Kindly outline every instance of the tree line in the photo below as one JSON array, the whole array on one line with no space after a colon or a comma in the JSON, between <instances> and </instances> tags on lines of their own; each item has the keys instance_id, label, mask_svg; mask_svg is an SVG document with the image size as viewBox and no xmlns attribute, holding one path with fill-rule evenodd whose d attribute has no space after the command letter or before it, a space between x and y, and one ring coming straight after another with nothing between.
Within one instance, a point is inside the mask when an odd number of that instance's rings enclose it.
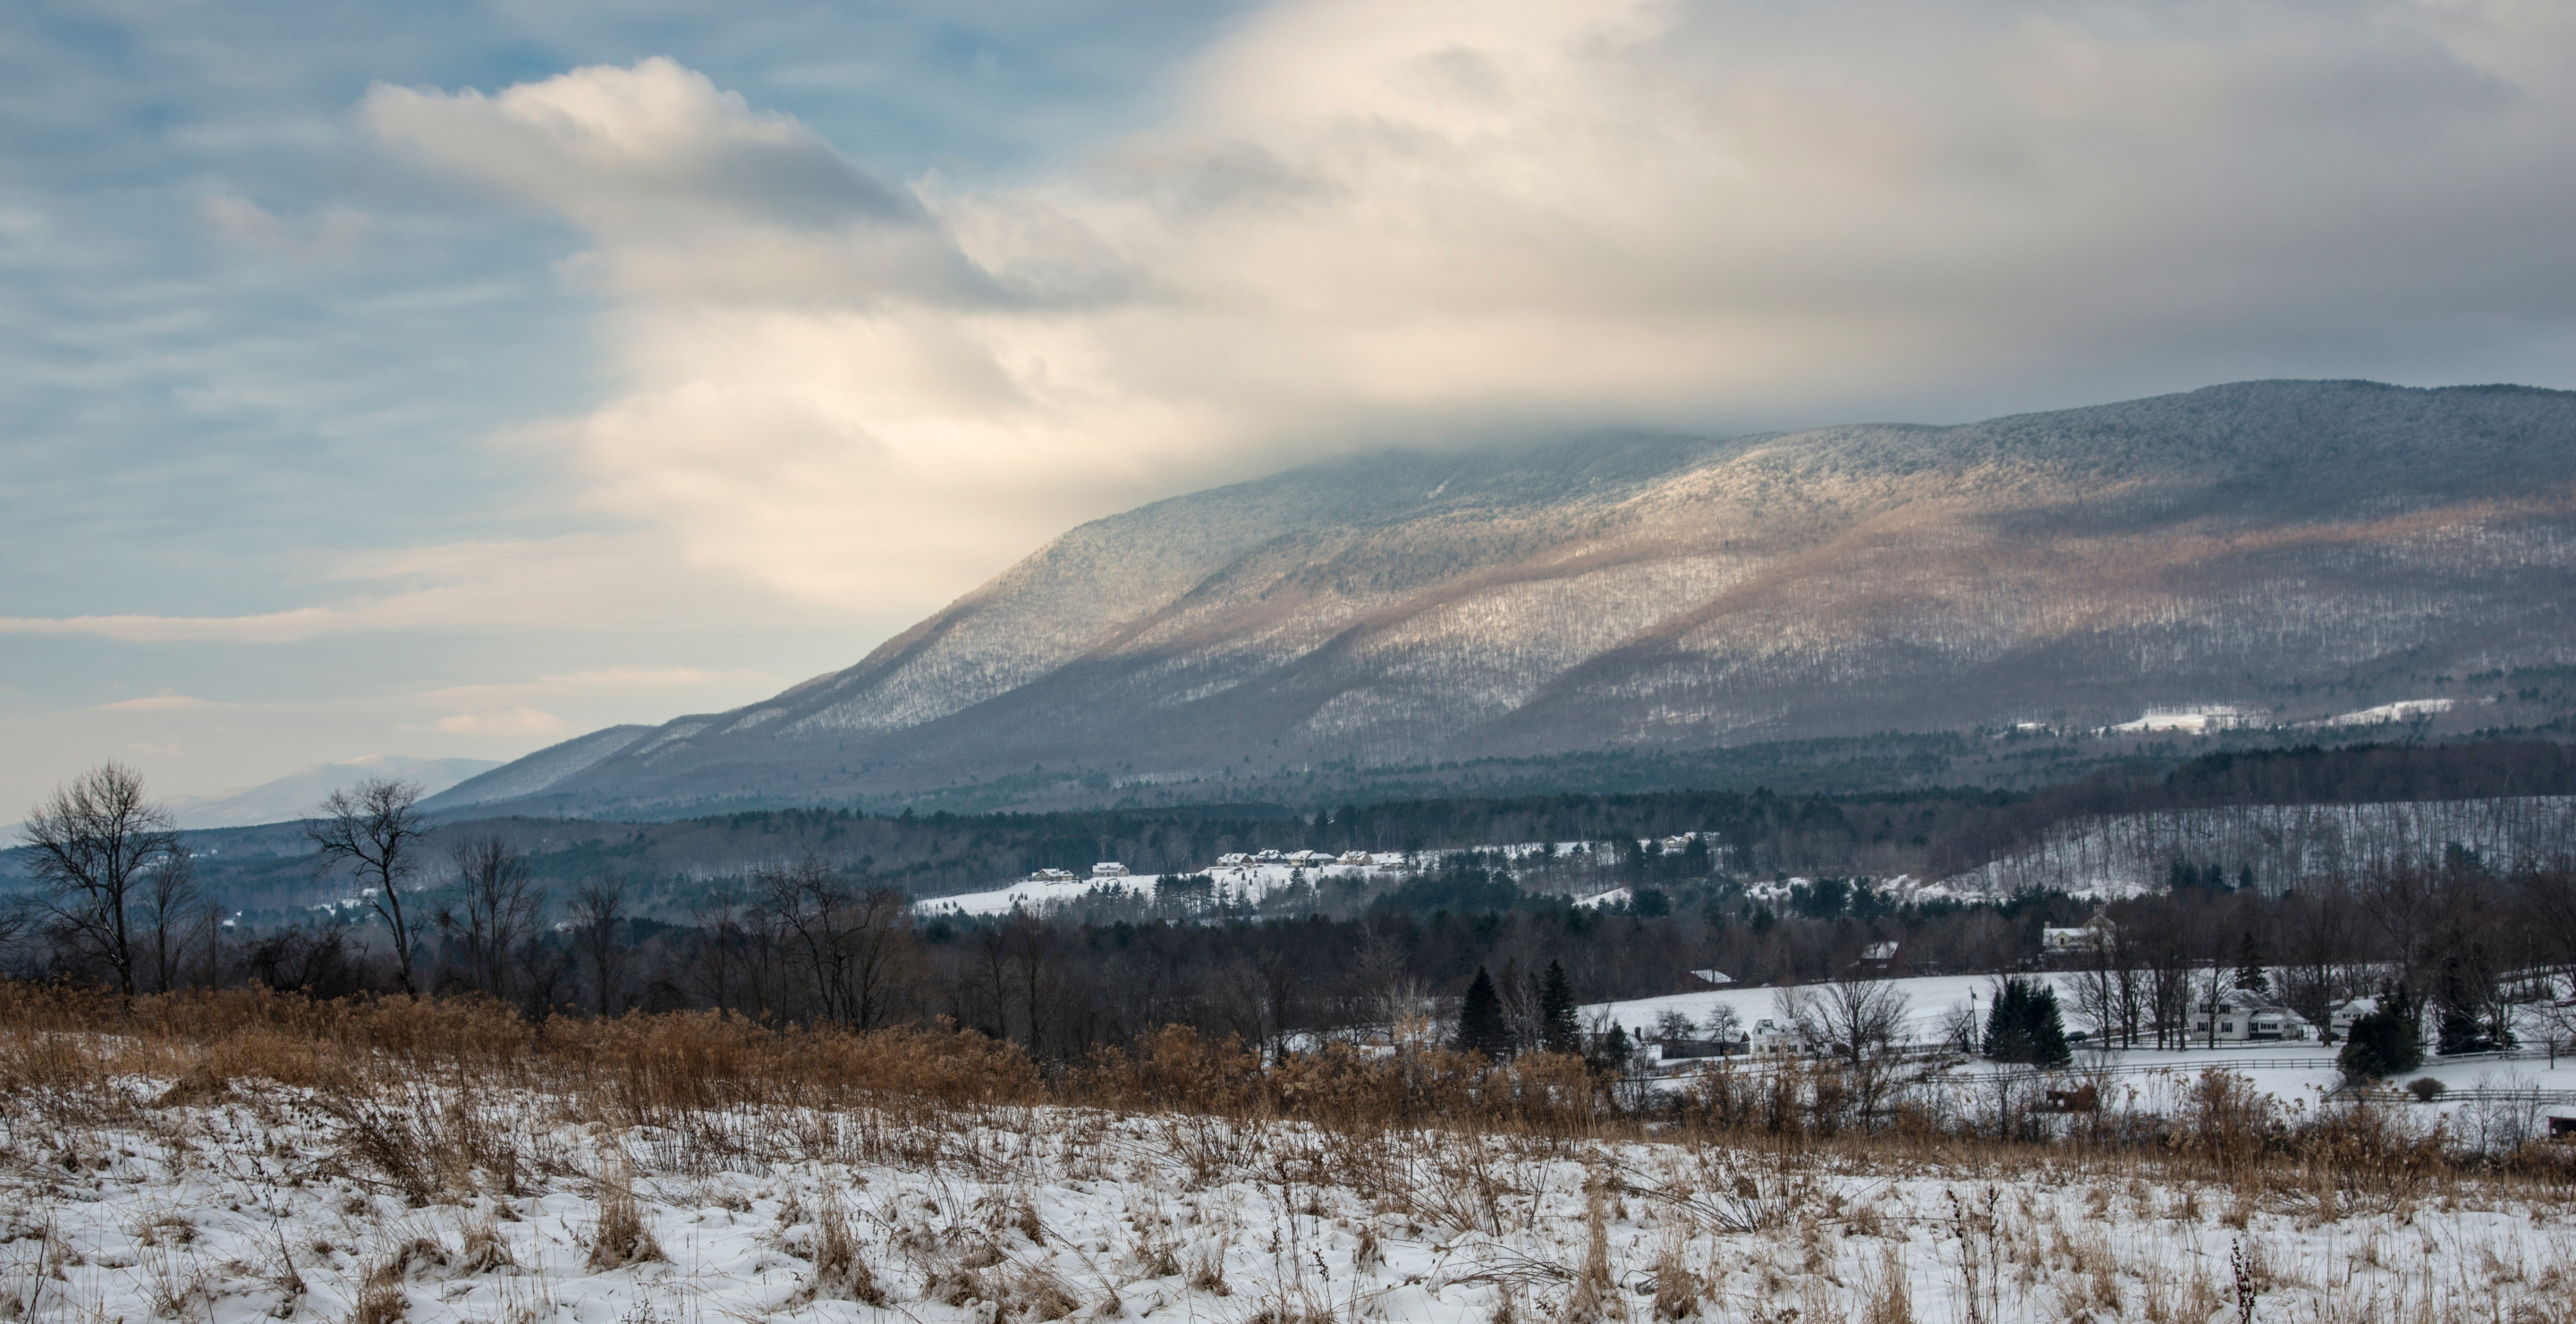
<instances>
[{"instance_id":1,"label":"tree line","mask_svg":"<svg viewBox=\"0 0 2576 1324\"><path fill-rule=\"evenodd\" d=\"M2019 972L2043 964L2040 929L2086 919L2090 901L2037 893L1986 905L1901 903L1870 878L1824 877L1757 893L1699 838L1672 850L1624 836L1578 854L1447 853L1391 887L1343 896L1319 888L1249 916L1209 916L1130 897L1108 911L918 918L906 892L872 869L806 852L699 885L678 917L639 914L636 879L608 868L550 888L523 848L497 833L441 833L418 811L418 788L379 780L330 796L304 826L308 863L353 885L366 919L234 935L199 892L193 859L133 772L112 763L72 781L28 816L22 859L35 888L5 918L13 973L102 984L125 994L236 983L348 993L484 994L539 1016L703 1008L765 1021L870 1028L944 1020L1022 1045L1038 1061L1066 1061L1174 1024L1273 1048L1414 1016L1456 1020L1481 970L1515 1042L1546 1042L1564 996L1591 1003L1704 988L1692 971L1716 968L1743 985L1850 983L1866 948L1896 943L1878 973ZM2562 870L2503 875L2456 851L2437 868L2305 881L2283 893L2238 888L2228 876L2179 861L2167 890L2101 906L2104 938L2070 957L2069 1022L2116 1046L2192 1047L2193 1010L2225 991L2260 986L2321 1027L2344 1000L2387 991L2428 1007L2437 1048L2470 1052L2513 1034L2510 1005L2552 993L2576 960L2576 880ZM1629 886L1625 902L1589 908L1567 904L1555 869Z\"/></svg>"}]
</instances>

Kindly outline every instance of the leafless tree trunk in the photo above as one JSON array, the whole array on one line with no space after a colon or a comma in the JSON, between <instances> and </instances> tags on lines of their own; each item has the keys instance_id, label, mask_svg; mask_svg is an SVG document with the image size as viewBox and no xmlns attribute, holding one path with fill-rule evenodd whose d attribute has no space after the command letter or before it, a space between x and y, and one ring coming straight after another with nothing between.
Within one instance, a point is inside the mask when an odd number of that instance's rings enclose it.
<instances>
[{"instance_id":1,"label":"leafless tree trunk","mask_svg":"<svg viewBox=\"0 0 2576 1324\"><path fill-rule=\"evenodd\" d=\"M1783 989L1778 998L1779 1010L1795 1024L1801 1036L1843 1060L1850 1072L1853 1087L1864 1116L1875 1113L1882 1092L1884 1059L1900 1042L1910 1000L1892 981L1881 979L1850 979L1815 987Z\"/></svg>"},{"instance_id":2,"label":"leafless tree trunk","mask_svg":"<svg viewBox=\"0 0 2576 1324\"><path fill-rule=\"evenodd\" d=\"M136 961L129 910L138 888L146 887L150 876L186 859L167 813L146 800L141 779L132 769L111 761L74 779L30 811L21 831L40 915L67 943L110 967L121 995L132 996Z\"/></svg>"},{"instance_id":3,"label":"leafless tree trunk","mask_svg":"<svg viewBox=\"0 0 2576 1324\"><path fill-rule=\"evenodd\" d=\"M424 792L416 783L376 777L347 790L336 790L326 797L305 830L327 869L347 861L365 889L364 898L391 934L399 979L406 994L417 992L413 955L426 918L414 908L407 913L405 892L416 869L417 846L427 834L427 824L416 807Z\"/></svg>"},{"instance_id":4,"label":"leafless tree trunk","mask_svg":"<svg viewBox=\"0 0 2576 1324\"><path fill-rule=\"evenodd\" d=\"M544 895L536 886L526 857L496 835L458 843L452 854L458 877L451 904L441 907L435 921L459 946L469 985L488 996L507 999L513 982L512 959L523 942L534 933L543 909Z\"/></svg>"},{"instance_id":5,"label":"leafless tree trunk","mask_svg":"<svg viewBox=\"0 0 2576 1324\"><path fill-rule=\"evenodd\" d=\"M568 908L575 936L592 980L598 1014L605 1019L622 1009L622 992L629 951L620 940L619 928L625 923L625 881L614 874L592 880L576 890Z\"/></svg>"},{"instance_id":6,"label":"leafless tree trunk","mask_svg":"<svg viewBox=\"0 0 2576 1324\"><path fill-rule=\"evenodd\" d=\"M885 887L854 888L820 860L811 856L794 866L755 872L763 910L778 922L809 974L818 1014L824 1019L857 1029L874 1029L888 1023L915 975L909 905L901 894Z\"/></svg>"},{"instance_id":7,"label":"leafless tree trunk","mask_svg":"<svg viewBox=\"0 0 2576 1324\"><path fill-rule=\"evenodd\" d=\"M141 899L142 921L154 973L153 991L170 992L178 983L196 916L192 913L200 896L191 860L186 853L178 851L144 876Z\"/></svg>"}]
</instances>

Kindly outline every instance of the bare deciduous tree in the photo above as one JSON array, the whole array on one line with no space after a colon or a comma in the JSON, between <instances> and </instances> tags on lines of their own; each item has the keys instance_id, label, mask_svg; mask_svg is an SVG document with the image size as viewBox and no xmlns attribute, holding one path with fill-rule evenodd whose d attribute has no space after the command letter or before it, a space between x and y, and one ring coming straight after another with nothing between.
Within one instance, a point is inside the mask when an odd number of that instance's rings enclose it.
<instances>
[{"instance_id":1,"label":"bare deciduous tree","mask_svg":"<svg viewBox=\"0 0 2576 1324\"><path fill-rule=\"evenodd\" d=\"M406 908L406 891L417 868L418 845L427 834L427 823L416 807L424 792L416 783L375 777L353 788L331 792L320 805L316 819L306 824L306 835L318 849L325 869L347 862L364 888L363 897L390 933L400 982L406 994L418 991L414 971L415 950L427 918L418 907Z\"/></svg>"},{"instance_id":2,"label":"bare deciduous tree","mask_svg":"<svg viewBox=\"0 0 2576 1324\"><path fill-rule=\"evenodd\" d=\"M168 992L176 986L191 941L189 931L199 922L195 907L200 895L191 858L185 851L173 852L143 877L140 900L143 943L152 965L154 992Z\"/></svg>"},{"instance_id":3,"label":"bare deciduous tree","mask_svg":"<svg viewBox=\"0 0 2576 1324\"><path fill-rule=\"evenodd\" d=\"M874 1029L888 1023L914 976L910 906L902 894L885 887L857 888L816 857L809 856L792 866L756 870L752 879L763 909L779 926L798 964L803 965L820 1017L857 1029Z\"/></svg>"},{"instance_id":4,"label":"bare deciduous tree","mask_svg":"<svg viewBox=\"0 0 2576 1324\"><path fill-rule=\"evenodd\" d=\"M21 830L40 916L61 940L111 969L121 995L135 992L135 949L130 908L155 874L186 866L169 814L147 801L139 774L112 760L78 777L31 810Z\"/></svg>"},{"instance_id":5,"label":"bare deciduous tree","mask_svg":"<svg viewBox=\"0 0 2576 1324\"><path fill-rule=\"evenodd\" d=\"M620 940L620 928L626 923L624 878L608 874L592 880L576 890L568 908L575 944L579 949L593 985L598 1015L608 1017L622 1010L624 977L630 952Z\"/></svg>"},{"instance_id":6,"label":"bare deciduous tree","mask_svg":"<svg viewBox=\"0 0 2576 1324\"><path fill-rule=\"evenodd\" d=\"M1820 986L1786 988L1777 995L1777 1007L1806 1041L1843 1061L1863 1116L1875 1112L1885 1090L1887 1058L1902 1042L1910 999L1887 979L1848 979Z\"/></svg>"},{"instance_id":7,"label":"bare deciduous tree","mask_svg":"<svg viewBox=\"0 0 2576 1324\"><path fill-rule=\"evenodd\" d=\"M450 902L438 911L435 922L456 943L467 984L494 998L509 998L514 983L512 955L536 929L544 902L525 856L496 834L458 843L452 854L458 877Z\"/></svg>"}]
</instances>

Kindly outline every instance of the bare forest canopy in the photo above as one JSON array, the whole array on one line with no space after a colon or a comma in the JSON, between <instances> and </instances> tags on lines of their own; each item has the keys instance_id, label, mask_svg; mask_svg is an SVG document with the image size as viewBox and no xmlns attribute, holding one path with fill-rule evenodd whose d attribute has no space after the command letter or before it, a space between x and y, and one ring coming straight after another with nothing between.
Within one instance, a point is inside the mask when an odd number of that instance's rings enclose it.
<instances>
[{"instance_id":1,"label":"bare forest canopy","mask_svg":"<svg viewBox=\"0 0 2576 1324\"><path fill-rule=\"evenodd\" d=\"M1493 975L1515 1034L1537 1035L1541 971L1559 966L1574 995L1588 1003L1689 991L1712 966L1751 986L1845 979L1882 943L1881 971L1974 975L2030 968L2046 959L2041 929L2081 922L2095 903L2062 892L2030 891L1988 905L1906 894L1889 880L1985 841L2000 850L2103 816L2191 811L2244 798L2375 804L2394 794L2528 800L2576 793L2576 759L2558 745L2485 742L2238 754L2107 774L2031 796L1972 791L1840 798L1725 792L1439 800L1353 806L1309 816L1257 805L973 817L788 810L639 825L509 819L439 825L409 850L424 866L404 882L411 945L352 878L317 879L317 858L298 827L188 834L207 909L137 907L115 926L29 923L4 936L11 974L150 991L249 984L333 995L402 990L482 993L536 1015L698 1009L863 1029L951 1020L1063 1062L1176 1025L1269 1044L1447 1010L1480 970ZM2394 977L2468 1024L2501 1024L2508 999L2545 995L2576 960L2576 868L2498 869L2453 843L2427 843L2430 863L2271 885L2178 857L2163 888L2108 903L2123 997L2100 1031L2161 1041L2177 1036L2193 982L2216 970L2265 971L2309 1019ZM1108 898L1065 912L914 919L910 898L1113 857L1146 874L1206 867L1221 852L1275 848L1419 852L1416 869L1376 881L1312 879L1286 905L1214 911L1187 895ZM1482 847L1518 842L1589 843L1582 852L1518 857ZM1617 886L1625 899L1586 909L1567 895Z\"/></svg>"}]
</instances>

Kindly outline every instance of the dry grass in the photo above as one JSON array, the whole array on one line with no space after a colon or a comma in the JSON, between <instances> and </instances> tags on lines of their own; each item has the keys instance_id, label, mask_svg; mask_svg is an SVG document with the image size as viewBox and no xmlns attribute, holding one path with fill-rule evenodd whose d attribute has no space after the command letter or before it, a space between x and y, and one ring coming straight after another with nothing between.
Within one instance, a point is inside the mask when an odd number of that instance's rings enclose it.
<instances>
[{"instance_id":1,"label":"dry grass","mask_svg":"<svg viewBox=\"0 0 2576 1324\"><path fill-rule=\"evenodd\" d=\"M598 1184L598 1217L588 1246L587 1267L594 1272L668 1259L649 1225L634 1189L632 1166L621 1153L605 1162Z\"/></svg>"},{"instance_id":2,"label":"dry grass","mask_svg":"<svg viewBox=\"0 0 2576 1324\"><path fill-rule=\"evenodd\" d=\"M1538 1054L1502 1065L1420 1044L1378 1056L1339 1047L1267 1062L1240 1044L1173 1028L1049 1073L1012 1045L954 1029L911 1027L858 1035L825 1028L776 1028L704 1012L528 1022L506 1006L475 999L365 998L326 1002L256 989L119 999L68 987L0 983L0 1096L17 1160L67 1173L101 1169L100 1126L152 1129L181 1107L311 1110L329 1122L344 1174L411 1205L507 1197L584 1168L557 1128L528 1126L520 1101L547 1097L565 1121L647 1136L600 1171L600 1262L651 1258L631 1186L631 1165L700 1179L782 1157L990 1173L1010 1166L978 1127L1053 1104L1059 1117L1145 1116L1196 1190L1263 1175L1285 1186L1347 1186L1380 1211L1502 1237L1521 1219L1505 1195L1526 1183L1514 1166L1578 1143L1668 1141L1669 1171L1607 1170L1606 1198L1639 1199L1707 1235L1770 1235L1815 1212L1815 1171L1838 1163L1976 1170L1999 1182L2059 1180L2072 1167L2179 1192L2186 1219L2215 1208L2236 1226L2266 1209L2321 1222L2487 1193L2563 1206L2576 1194L2576 1147L2535 1143L2503 1155L2466 1154L2369 1103L2290 1115L2228 1074L2210 1073L2170 1117L2090 1115L2056 1133L2020 1139L1902 1105L1860 1118L1830 1070L1705 1074L1679 1102L1640 1112L1571 1058ZM1302 1128L1255 1144L1251 1125L1306 1122ZM1866 1208L1834 1213L1835 1226L1873 1228Z\"/></svg>"}]
</instances>

